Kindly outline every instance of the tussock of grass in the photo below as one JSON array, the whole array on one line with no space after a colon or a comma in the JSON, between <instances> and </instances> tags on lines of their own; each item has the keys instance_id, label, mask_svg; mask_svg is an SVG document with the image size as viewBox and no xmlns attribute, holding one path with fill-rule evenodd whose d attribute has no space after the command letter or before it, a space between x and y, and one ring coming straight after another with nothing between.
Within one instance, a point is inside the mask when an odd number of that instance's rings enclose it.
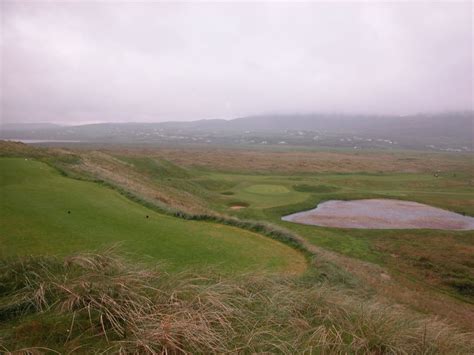
<instances>
[{"instance_id":1,"label":"tussock of grass","mask_svg":"<svg viewBox=\"0 0 474 355\"><path fill-rule=\"evenodd\" d=\"M157 270L129 263L109 250L103 253L75 255L64 259L38 257L15 260L3 260L0 265L0 317L0 336L5 350L20 350L32 353L48 350L61 352L154 353L176 354L180 353L269 352L295 353L299 352L334 353L469 353L474 348L469 336L438 320L421 317L395 306L388 306L364 299L309 276L297 280L281 276L249 275L230 280L184 274L170 276Z\"/></svg>"}]
</instances>

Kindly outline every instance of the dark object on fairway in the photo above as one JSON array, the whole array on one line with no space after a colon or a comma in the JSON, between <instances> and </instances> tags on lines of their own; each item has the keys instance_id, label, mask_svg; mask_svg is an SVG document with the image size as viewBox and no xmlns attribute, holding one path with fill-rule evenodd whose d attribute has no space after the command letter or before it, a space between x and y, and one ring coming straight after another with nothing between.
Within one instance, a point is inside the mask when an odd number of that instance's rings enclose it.
<instances>
[{"instance_id":1,"label":"dark object on fairway","mask_svg":"<svg viewBox=\"0 0 474 355\"><path fill-rule=\"evenodd\" d=\"M71 211L69 210L66 212L69 214L71 214Z\"/></svg>"},{"instance_id":2,"label":"dark object on fairway","mask_svg":"<svg viewBox=\"0 0 474 355\"><path fill-rule=\"evenodd\" d=\"M149 218L148 214L147 216L146 214L146 218Z\"/></svg>"}]
</instances>

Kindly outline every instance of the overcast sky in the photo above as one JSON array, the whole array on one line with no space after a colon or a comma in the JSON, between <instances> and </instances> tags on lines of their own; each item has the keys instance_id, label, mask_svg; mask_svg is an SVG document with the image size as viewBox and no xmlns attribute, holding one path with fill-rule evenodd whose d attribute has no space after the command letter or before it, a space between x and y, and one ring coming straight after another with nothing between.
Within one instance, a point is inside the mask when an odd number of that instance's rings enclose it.
<instances>
[{"instance_id":1,"label":"overcast sky","mask_svg":"<svg viewBox=\"0 0 474 355\"><path fill-rule=\"evenodd\" d=\"M230 118L259 113L326 112L407 114L416 112L473 109L472 2L404 2L392 3L355 2L281 3L191 3L84 1L42 2L2 1L1 72L2 122L35 122L80 123L93 122L189 120L207 118Z\"/></svg>"}]
</instances>

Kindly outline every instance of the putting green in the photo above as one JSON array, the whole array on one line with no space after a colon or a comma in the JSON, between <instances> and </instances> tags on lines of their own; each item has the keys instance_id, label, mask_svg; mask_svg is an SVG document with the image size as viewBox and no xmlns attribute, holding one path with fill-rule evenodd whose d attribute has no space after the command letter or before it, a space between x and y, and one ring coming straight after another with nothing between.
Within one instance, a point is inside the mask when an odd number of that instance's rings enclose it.
<instances>
[{"instance_id":1,"label":"putting green","mask_svg":"<svg viewBox=\"0 0 474 355\"><path fill-rule=\"evenodd\" d=\"M136 255L147 255L157 260L164 261L170 271L190 267L196 269L213 267L223 272L234 272L264 270L295 273L303 271L306 265L303 255L290 247L260 235L237 228L208 222L188 221L160 214L131 201L113 190L95 183L66 178L50 167L38 161L14 158L0 158L0 211L2 217L0 223L0 257L30 254L67 254L83 250L89 250L120 243L121 249Z\"/></svg>"},{"instance_id":2,"label":"putting green","mask_svg":"<svg viewBox=\"0 0 474 355\"><path fill-rule=\"evenodd\" d=\"M266 195L277 195L289 193L291 191L286 187L281 185L261 184L255 184L257 185L252 185L247 187L243 189L243 191L251 193Z\"/></svg>"}]
</instances>

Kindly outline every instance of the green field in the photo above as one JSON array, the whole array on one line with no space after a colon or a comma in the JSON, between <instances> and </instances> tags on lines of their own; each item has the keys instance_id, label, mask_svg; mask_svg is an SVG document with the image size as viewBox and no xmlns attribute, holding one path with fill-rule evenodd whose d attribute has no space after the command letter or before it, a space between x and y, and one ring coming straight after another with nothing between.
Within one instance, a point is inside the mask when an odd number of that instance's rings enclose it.
<instances>
[{"instance_id":1,"label":"green field","mask_svg":"<svg viewBox=\"0 0 474 355\"><path fill-rule=\"evenodd\" d=\"M222 272L252 271L261 270L288 272L299 272L305 269L305 258L294 249L260 235L233 227L207 222L187 221L157 213L131 201L114 191L95 183L70 179L62 176L46 164L29 159L0 158L1 194L0 257L34 254L56 254L65 255L77 251L98 249L119 243L123 250L139 256L149 256L167 264L170 270L192 267L202 269L212 267Z\"/></svg>"}]
</instances>

